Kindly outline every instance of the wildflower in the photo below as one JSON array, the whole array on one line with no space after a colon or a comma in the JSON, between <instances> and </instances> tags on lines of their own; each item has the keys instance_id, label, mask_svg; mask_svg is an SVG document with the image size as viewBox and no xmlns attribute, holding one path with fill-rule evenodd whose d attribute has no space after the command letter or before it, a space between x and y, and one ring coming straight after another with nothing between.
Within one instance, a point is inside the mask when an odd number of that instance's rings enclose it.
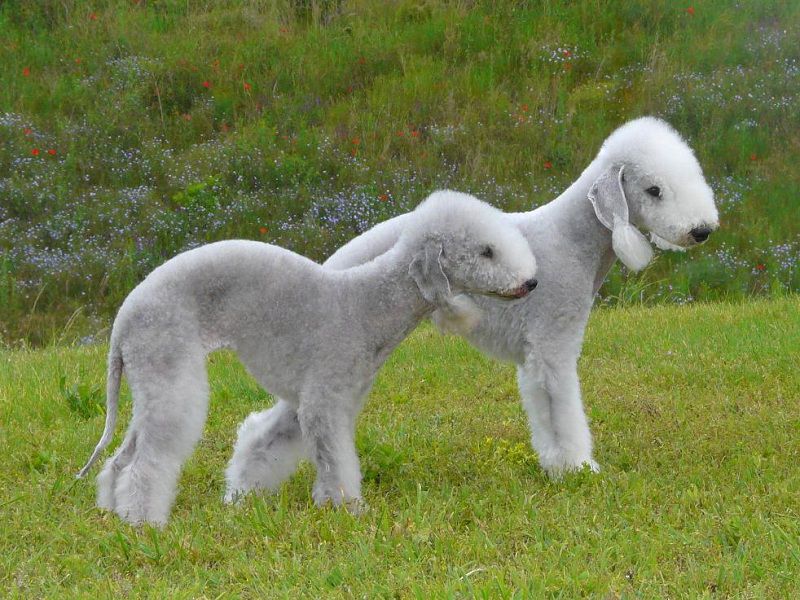
<instances>
[{"instance_id":1,"label":"wildflower","mask_svg":"<svg viewBox=\"0 0 800 600\"><path fill-rule=\"evenodd\" d=\"M47 152L50 156L55 156L57 152L55 151L57 150L50 148L52 149L48 149Z\"/></svg>"},{"instance_id":2,"label":"wildflower","mask_svg":"<svg viewBox=\"0 0 800 600\"><path fill-rule=\"evenodd\" d=\"M551 169L552 167L553 166L551 161L545 161L543 165L545 169Z\"/></svg>"},{"instance_id":3,"label":"wildflower","mask_svg":"<svg viewBox=\"0 0 800 600\"><path fill-rule=\"evenodd\" d=\"M689 6L686 10L686 11L690 16L694 16L695 12L695 10L693 6Z\"/></svg>"},{"instance_id":4,"label":"wildflower","mask_svg":"<svg viewBox=\"0 0 800 600\"><path fill-rule=\"evenodd\" d=\"M757 159L757 155L754 153L752 153L749 158L751 162L752 161L756 161Z\"/></svg>"},{"instance_id":5,"label":"wildflower","mask_svg":"<svg viewBox=\"0 0 800 600\"><path fill-rule=\"evenodd\" d=\"M207 80L202 82L202 86L207 89L208 89L211 87L211 83Z\"/></svg>"},{"instance_id":6,"label":"wildflower","mask_svg":"<svg viewBox=\"0 0 800 600\"><path fill-rule=\"evenodd\" d=\"M405 132L401 130L400 130L396 132L396 135L399 137L403 137L405 136Z\"/></svg>"},{"instance_id":7,"label":"wildflower","mask_svg":"<svg viewBox=\"0 0 800 600\"><path fill-rule=\"evenodd\" d=\"M563 56L568 58L569 57L572 55L571 51L567 49L566 49L562 51Z\"/></svg>"},{"instance_id":8,"label":"wildflower","mask_svg":"<svg viewBox=\"0 0 800 600\"><path fill-rule=\"evenodd\" d=\"M380 201L384 202L388 201L389 197L389 195L384 193L379 195L378 198Z\"/></svg>"},{"instance_id":9,"label":"wildflower","mask_svg":"<svg viewBox=\"0 0 800 600\"><path fill-rule=\"evenodd\" d=\"M352 144L356 146L360 145L360 138L358 137L356 137L352 139Z\"/></svg>"},{"instance_id":10,"label":"wildflower","mask_svg":"<svg viewBox=\"0 0 800 600\"><path fill-rule=\"evenodd\" d=\"M78 57L74 59L75 64L81 64L82 60L82 59Z\"/></svg>"},{"instance_id":11,"label":"wildflower","mask_svg":"<svg viewBox=\"0 0 800 600\"><path fill-rule=\"evenodd\" d=\"M24 127L23 132L25 136L30 136L33 132L34 131L30 128L25 128Z\"/></svg>"},{"instance_id":12,"label":"wildflower","mask_svg":"<svg viewBox=\"0 0 800 600\"><path fill-rule=\"evenodd\" d=\"M420 132L419 131L415 129L416 130L412 130L411 133L410 133L412 137L417 138L420 136Z\"/></svg>"},{"instance_id":13,"label":"wildflower","mask_svg":"<svg viewBox=\"0 0 800 600\"><path fill-rule=\"evenodd\" d=\"M528 112L529 108L528 104L522 104L520 108L521 111L524 112Z\"/></svg>"},{"instance_id":14,"label":"wildflower","mask_svg":"<svg viewBox=\"0 0 800 600\"><path fill-rule=\"evenodd\" d=\"M262 226L259 228L259 232L262 236L267 234L268 232L268 228L264 226Z\"/></svg>"},{"instance_id":15,"label":"wildflower","mask_svg":"<svg viewBox=\"0 0 800 600\"><path fill-rule=\"evenodd\" d=\"M191 115L187 113L184 113L182 116L182 118L186 121L190 121L191 119Z\"/></svg>"},{"instance_id":16,"label":"wildflower","mask_svg":"<svg viewBox=\"0 0 800 600\"><path fill-rule=\"evenodd\" d=\"M246 82L243 83L244 90L250 92L252 87L250 83Z\"/></svg>"},{"instance_id":17,"label":"wildflower","mask_svg":"<svg viewBox=\"0 0 800 600\"><path fill-rule=\"evenodd\" d=\"M31 72L29 67L24 67L22 70L22 74L25 78L26 77L30 76L30 72Z\"/></svg>"},{"instance_id":18,"label":"wildflower","mask_svg":"<svg viewBox=\"0 0 800 600\"><path fill-rule=\"evenodd\" d=\"M40 150L37 148L33 148L31 152L32 155L35 156L39 156L40 154Z\"/></svg>"},{"instance_id":19,"label":"wildflower","mask_svg":"<svg viewBox=\"0 0 800 600\"><path fill-rule=\"evenodd\" d=\"M762 271L762 272L766 270L766 266L764 264L758 263L755 268L756 268L757 271Z\"/></svg>"},{"instance_id":20,"label":"wildflower","mask_svg":"<svg viewBox=\"0 0 800 600\"><path fill-rule=\"evenodd\" d=\"M96 13L94 12L90 12L88 18L90 19L88 20L96 21L98 17Z\"/></svg>"}]
</instances>

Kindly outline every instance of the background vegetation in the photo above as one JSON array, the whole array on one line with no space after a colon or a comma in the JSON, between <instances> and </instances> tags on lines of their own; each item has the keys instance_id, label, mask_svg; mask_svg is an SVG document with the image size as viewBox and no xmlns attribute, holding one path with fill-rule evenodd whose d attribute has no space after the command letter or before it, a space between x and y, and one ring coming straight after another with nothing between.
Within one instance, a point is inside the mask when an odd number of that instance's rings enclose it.
<instances>
[{"instance_id":1,"label":"background vegetation","mask_svg":"<svg viewBox=\"0 0 800 600\"><path fill-rule=\"evenodd\" d=\"M800 298L773 301L600 309L592 314L580 370L602 472L575 474L560 482L549 481L533 455L511 368L486 358L460 340L440 337L429 325L421 328L397 350L383 370L358 425L357 442L365 475L364 494L371 509L358 519L342 511L315 509L310 499L313 470L307 463L276 497L250 498L238 507L222 506L223 470L231 452L236 426L249 412L269 406L266 395L231 355L218 353L210 361L212 400L206 435L185 471L171 523L165 530L135 529L94 508L94 479L76 481L73 476L89 455L103 428L104 346L51 346L43 350L0 350L0 445L5 451L0 481L0 588L6 598L122 597L185 598L526 598L797 598L800 593L800 470L800 380L797 376L797 341L800 337ZM129 392L124 388L118 441L129 418Z\"/></svg>"},{"instance_id":2,"label":"background vegetation","mask_svg":"<svg viewBox=\"0 0 800 600\"><path fill-rule=\"evenodd\" d=\"M601 294L604 301L678 301L777 293L800 288L796 158L800 149L800 3L753 0L718 2L633 1L536 2L413 0L382 2L322 0L265 1L8 0L0 4L0 335L8 343L68 340L101 331L130 289L161 261L196 244L239 236L275 242L318 259L378 220L409 209L434 188L448 186L472 192L509 210L524 210L548 201L575 179L613 128L633 117L651 113L668 119L693 145L721 204L723 229L705 247L686 256L665 253L645 274L632 278L615 269Z\"/></svg>"}]
</instances>

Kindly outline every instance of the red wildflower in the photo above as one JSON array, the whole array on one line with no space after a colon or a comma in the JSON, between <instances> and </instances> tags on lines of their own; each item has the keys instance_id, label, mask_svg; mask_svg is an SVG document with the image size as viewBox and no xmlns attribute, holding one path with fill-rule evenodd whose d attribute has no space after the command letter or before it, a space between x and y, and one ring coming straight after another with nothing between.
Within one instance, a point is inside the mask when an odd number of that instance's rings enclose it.
<instances>
[{"instance_id":1,"label":"red wildflower","mask_svg":"<svg viewBox=\"0 0 800 600\"><path fill-rule=\"evenodd\" d=\"M522 104L520 108L522 112L527 112L529 108L528 105L529 104Z\"/></svg>"},{"instance_id":2,"label":"red wildflower","mask_svg":"<svg viewBox=\"0 0 800 600\"><path fill-rule=\"evenodd\" d=\"M243 85L245 91L251 91L252 86L251 85L250 83L246 82L244 82Z\"/></svg>"},{"instance_id":3,"label":"red wildflower","mask_svg":"<svg viewBox=\"0 0 800 600\"><path fill-rule=\"evenodd\" d=\"M561 53L566 57L570 57L571 55L571 51L567 49L566 49Z\"/></svg>"},{"instance_id":4,"label":"red wildflower","mask_svg":"<svg viewBox=\"0 0 800 600\"><path fill-rule=\"evenodd\" d=\"M411 136L417 138L420 136L420 132L417 130L412 130L410 133Z\"/></svg>"},{"instance_id":5,"label":"red wildflower","mask_svg":"<svg viewBox=\"0 0 800 600\"><path fill-rule=\"evenodd\" d=\"M75 58L74 60L75 64L81 64L82 60L81 58Z\"/></svg>"},{"instance_id":6,"label":"red wildflower","mask_svg":"<svg viewBox=\"0 0 800 600\"><path fill-rule=\"evenodd\" d=\"M47 152L49 155L54 156L56 155L56 150L54 149L48 149Z\"/></svg>"},{"instance_id":7,"label":"red wildflower","mask_svg":"<svg viewBox=\"0 0 800 600\"><path fill-rule=\"evenodd\" d=\"M31 154L34 156L39 156L40 152L41 151L37 148L33 148Z\"/></svg>"},{"instance_id":8,"label":"red wildflower","mask_svg":"<svg viewBox=\"0 0 800 600\"><path fill-rule=\"evenodd\" d=\"M33 132L34 131L30 128L24 128L23 131L24 135L27 136L31 135Z\"/></svg>"},{"instance_id":9,"label":"red wildflower","mask_svg":"<svg viewBox=\"0 0 800 600\"><path fill-rule=\"evenodd\" d=\"M182 118L186 121L190 121L192 117L191 116L190 114L186 113L185 112L182 116Z\"/></svg>"},{"instance_id":10,"label":"red wildflower","mask_svg":"<svg viewBox=\"0 0 800 600\"><path fill-rule=\"evenodd\" d=\"M385 202L386 200L387 202L389 198L388 194L387 194L383 193L385 194L380 194L378 197L379 200Z\"/></svg>"},{"instance_id":11,"label":"red wildflower","mask_svg":"<svg viewBox=\"0 0 800 600\"><path fill-rule=\"evenodd\" d=\"M358 137L356 137L352 139L352 144L356 146L358 146L360 143L360 138Z\"/></svg>"},{"instance_id":12,"label":"red wildflower","mask_svg":"<svg viewBox=\"0 0 800 600\"><path fill-rule=\"evenodd\" d=\"M686 11L690 16L694 16L695 12L695 10L693 6L689 6L686 10Z\"/></svg>"},{"instance_id":13,"label":"red wildflower","mask_svg":"<svg viewBox=\"0 0 800 600\"><path fill-rule=\"evenodd\" d=\"M757 159L757 155L754 153L752 153L749 158L752 161L756 161Z\"/></svg>"},{"instance_id":14,"label":"red wildflower","mask_svg":"<svg viewBox=\"0 0 800 600\"><path fill-rule=\"evenodd\" d=\"M30 72L31 72L29 67L24 67L22 70L22 74L25 78L26 77L30 76Z\"/></svg>"},{"instance_id":15,"label":"red wildflower","mask_svg":"<svg viewBox=\"0 0 800 600\"><path fill-rule=\"evenodd\" d=\"M400 130L395 134L399 137L403 137L405 136L405 132L401 130Z\"/></svg>"},{"instance_id":16,"label":"red wildflower","mask_svg":"<svg viewBox=\"0 0 800 600\"><path fill-rule=\"evenodd\" d=\"M96 21L98 17L96 13L94 12L93 12L89 14L88 18L93 21Z\"/></svg>"},{"instance_id":17,"label":"red wildflower","mask_svg":"<svg viewBox=\"0 0 800 600\"><path fill-rule=\"evenodd\" d=\"M756 264L756 270L760 271L764 271L766 270L766 266L764 264L758 263L760 264Z\"/></svg>"},{"instance_id":18,"label":"red wildflower","mask_svg":"<svg viewBox=\"0 0 800 600\"><path fill-rule=\"evenodd\" d=\"M267 234L268 230L268 228L264 226L262 226L259 228L259 232L262 236L263 235Z\"/></svg>"},{"instance_id":19,"label":"red wildflower","mask_svg":"<svg viewBox=\"0 0 800 600\"><path fill-rule=\"evenodd\" d=\"M207 89L208 89L211 87L211 83L207 80L202 82L202 86Z\"/></svg>"},{"instance_id":20,"label":"red wildflower","mask_svg":"<svg viewBox=\"0 0 800 600\"><path fill-rule=\"evenodd\" d=\"M550 161L545 161L543 165L545 169L551 169L552 167L552 162Z\"/></svg>"}]
</instances>

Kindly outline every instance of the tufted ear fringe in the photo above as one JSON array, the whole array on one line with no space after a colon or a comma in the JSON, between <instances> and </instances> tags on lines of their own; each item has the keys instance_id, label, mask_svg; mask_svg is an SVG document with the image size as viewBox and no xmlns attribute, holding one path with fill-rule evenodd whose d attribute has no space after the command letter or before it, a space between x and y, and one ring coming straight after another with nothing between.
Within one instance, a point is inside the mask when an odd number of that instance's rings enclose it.
<instances>
[{"instance_id":1,"label":"tufted ear fringe","mask_svg":"<svg viewBox=\"0 0 800 600\"><path fill-rule=\"evenodd\" d=\"M615 217L614 224L612 231L612 244L614 252L627 268L635 272L641 271L649 264L653 256L653 252L652 248L642 233L627 221L622 221L619 217Z\"/></svg>"},{"instance_id":2,"label":"tufted ear fringe","mask_svg":"<svg viewBox=\"0 0 800 600\"><path fill-rule=\"evenodd\" d=\"M477 325L482 317L483 312L471 299L464 295L458 295L451 298L448 302L437 309L431 316L432 320L441 333L451 333L457 335L465 335L471 332Z\"/></svg>"},{"instance_id":3,"label":"tufted ear fringe","mask_svg":"<svg viewBox=\"0 0 800 600\"><path fill-rule=\"evenodd\" d=\"M653 258L653 250L646 238L629 221L629 210L623 187L623 167L611 167L594 182L589 190L588 197L600 222L612 232L612 243L613 249L618 258L632 271L639 271L646 267Z\"/></svg>"}]
</instances>

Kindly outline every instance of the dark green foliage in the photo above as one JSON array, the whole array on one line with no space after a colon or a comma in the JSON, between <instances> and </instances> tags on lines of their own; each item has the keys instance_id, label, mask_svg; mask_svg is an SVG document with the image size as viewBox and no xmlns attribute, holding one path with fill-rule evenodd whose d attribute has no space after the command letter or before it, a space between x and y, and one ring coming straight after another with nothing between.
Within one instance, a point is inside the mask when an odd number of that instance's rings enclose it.
<instances>
[{"instance_id":1,"label":"dark green foliage","mask_svg":"<svg viewBox=\"0 0 800 600\"><path fill-rule=\"evenodd\" d=\"M692 143L720 202L723 227L706 246L687 255L664 254L649 270L633 279L616 269L600 294L606 302L633 295L644 302L684 301L797 291L800 249L796 194L800 181L794 158L800 150L800 4L749 0L682 5L671 2L447 2L436 0L400 0L388 3L333 0L189 2L183 1L63 0L0 3L0 275L0 291L9 308L0 312L0 333L4 340L39 343L60 339L71 316L71 336L101 329L136 282L166 258L196 244L231 237L252 238L280 244L319 260L374 222L409 209L437 186L469 191L508 210L524 210L550 200L574 180L616 125L645 113L665 117Z\"/></svg>"}]
</instances>

